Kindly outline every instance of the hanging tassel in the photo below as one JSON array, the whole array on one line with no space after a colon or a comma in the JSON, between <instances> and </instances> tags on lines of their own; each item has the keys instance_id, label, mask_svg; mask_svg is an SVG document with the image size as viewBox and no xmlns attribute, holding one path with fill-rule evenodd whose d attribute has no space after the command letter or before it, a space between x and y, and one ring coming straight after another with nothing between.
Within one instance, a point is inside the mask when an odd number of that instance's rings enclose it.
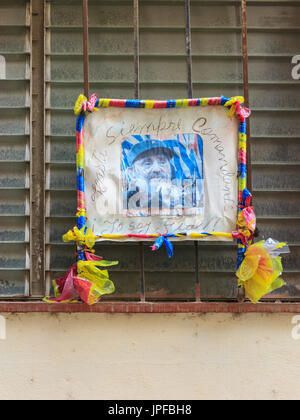
<instances>
[{"instance_id":1,"label":"hanging tassel","mask_svg":"<svg viewBox=\"0 0 300 420\"><path fill-rule=\"evenodd\" d=\"M55 294L55 298L44 298L44 301L48 303L72 303L77 301L79 296L87 305L93 305L99 301L102 295L114 293L115 287L112 281L110 280L108 271L99 269L99 267L110 267L119 263L115 261L112 262L103 260L101 257L96 256L84 250L85 261L79 261L70 268L66 274L66 275L59 279L53 281L54 290Z\"/></svg>"},{"instance_id":2,"label":"hanging tassel","mask_svg":"<svg viewBox=\"0 0 300 420\"><path fill-rule=\"evenodd\" d=\"M284 281L280 278L283 270L280 254L285 253L283 254L289 253L289 247L284 243L280 243L272 239L267 239L269 240L259 242L248 247L247 251L245 252L244 259L239 269L236 274L239 280L239 286L243 286L249 299L250 299L252 303L256 303L264 296L280 288L285 285Z\"/></svg>"},{"instance_id":3,"label":"hanging tassel","mask_svg":"<svg viewBox=\"0 0 300 420\"><path fill-rule=\"evenodd\" d=\"M171 235L163 235L161 236L157 239L152 247L152 250L155 251L157 250L164 244L166 248L168 256L170 259L173 255L173 247L172 243L168 240L168 237L175 237L175 235Z\"/></svg>"}]
</instances>

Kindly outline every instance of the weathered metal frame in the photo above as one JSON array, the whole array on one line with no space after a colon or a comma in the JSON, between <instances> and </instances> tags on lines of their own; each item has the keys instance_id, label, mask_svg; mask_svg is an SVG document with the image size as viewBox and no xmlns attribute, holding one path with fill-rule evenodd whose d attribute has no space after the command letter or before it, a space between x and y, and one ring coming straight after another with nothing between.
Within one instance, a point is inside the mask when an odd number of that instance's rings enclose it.
<instances>
[{"instance_id":1,"label":"weathered metal frame","mask_svg":"<svg viewBox=\"0 0 300 420\"><path fill-rule=\"evenodd\" d=\"M88 0L83 0L82 3L82 10L83 32L83 49L84 71L84 92L86 97L89 97L89 42L88 21Z\"/></svg>"},{"instance_id":2,"label":"weathered metal frame","mask_svg":"<svg viewBox=\"0 0 300 420\"><path fill-rule=\"evenodd\" d=\"M30 295L43 297L45 290L45 195L45 88L45 27L44 23L45 15L45 5L44 1L36 0L31 0L30 6L31 12L31 115L30 168L30 278Z\"/></svg>"},{"instance_id":3,"label":"weathered metal frame","mask_svg":"<svg viewBox=\"0 0 300 420\"><path fill-rule=\"evenodd\" d=\"M133 17L134 39L134 98L138 100L140 97L140 45L139 22L139 0L133 0ZM139 250L140 274L140 301L145 303L146 298L145 294L146 286L145 274L144 263L145 258L144 253L144 244L145 243L141 242L138 244Z\"/></svg>"}]
</instances>

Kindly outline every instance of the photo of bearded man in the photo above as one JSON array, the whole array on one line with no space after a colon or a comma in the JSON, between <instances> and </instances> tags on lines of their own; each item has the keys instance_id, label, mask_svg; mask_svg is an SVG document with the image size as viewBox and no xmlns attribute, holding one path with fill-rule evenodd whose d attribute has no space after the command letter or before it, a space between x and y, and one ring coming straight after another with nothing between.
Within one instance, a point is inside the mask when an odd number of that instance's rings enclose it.
<instances>
[{"instance_id":1,"label":"photo of bearded man","mask_svg":"<svg viewBox=\"0 0 300 420\"><path fill-rule=\"evenodd\" d=\"M156 139L149 136L135 136L141 140L130 148L128 138L124 142L122 167L123 199L123 208L127 211L127 215L142 216L199 214L203 208L203 168L202 149L198 143L203 142L199 135L192 134L183 136L177 136L167 139Z\"/></svg>"}]
</instances>

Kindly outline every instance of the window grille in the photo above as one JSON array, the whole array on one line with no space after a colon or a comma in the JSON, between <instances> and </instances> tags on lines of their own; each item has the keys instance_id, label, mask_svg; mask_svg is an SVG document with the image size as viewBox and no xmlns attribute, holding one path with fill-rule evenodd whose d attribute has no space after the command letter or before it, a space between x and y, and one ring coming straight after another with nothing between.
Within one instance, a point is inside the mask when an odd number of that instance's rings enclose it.
<instances>
[{"instance_id":1,"label":"window grille","mask_svg":"<svg viewBox=\"0 0 300 420\"><path fill-rule=\"evenodd\" d=\"M281 310L289 309L288 303L299 301L300 262L299 139L300 128L298 114L300 107L299 81L292 79L292 57L299 54L299 1L247 0L248 43L243 42L245 31L242 18L244 1L232 0L89 0L89 41L90 91L105 97L162 99L166 98L245 95L253 112L251 119L251 134L254 201L261 237L272 237L289 242L292 254L286 258L284 278L289 285L263 300L267 302L282 301ZM32 105L30 110L30 92L33 51L42 41L31 37L34 0L1 4L0 31L0 54L7 60L7 79L0 81L2 92L0 98L3 108L0 120L0 175L1 201L0 254L5 255L1 268L0 294L3 298L27 296L31 300L50 293L52 279L62 274L74 261L75 246L61 243L62 234L75 224L76 199L75 146L75 118L71 110L77 97L84 89L82 26L82 0L47 0L40 11L45 31L45 69L43 80L39 80L39 94L45 83L45 98L31 89ZM117 288L116 294L102 299L103 310L112 308L112 301L124 302L123 310L130 310L126 302L163 302L159 310L180 310L188 301L192 310L197 310L197 303L201 300L202 310L252 310L249 304L235 306L239 298L235 275L236 244L200 243L176 243L174 257L170 262L162 249L153 255L147 244L122 244L100 243L95 251L109 259L119 259L120 263L111 276ZM43 132L43 126L36 127L34 119L41 100L45 102L45 146L38 141ZM44 210L41 216L30 199L36 193ZM35 146L46 159L29 163ZM278 305L265 306L261 305L255 310L277 310ZM36 170L41 174L37 185L30 181ZM20 80L22 62L24 66L24 77ZM13 133L6 133L7 127L12 127ZM5 148L9 140L14 146ZM6 105L14 99L10 109ZM42 255L41 262L35 255ZM42 239L45 228L45 244ZM36 254L36 242L40 251ZM9 80L15 72L14 81Z\"/></svg>"}]
</instances>

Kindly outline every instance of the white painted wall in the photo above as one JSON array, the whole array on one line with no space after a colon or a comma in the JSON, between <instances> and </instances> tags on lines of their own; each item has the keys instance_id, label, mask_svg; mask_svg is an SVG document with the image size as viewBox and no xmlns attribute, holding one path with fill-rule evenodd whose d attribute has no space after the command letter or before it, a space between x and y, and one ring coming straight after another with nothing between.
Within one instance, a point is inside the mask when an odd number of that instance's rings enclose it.
<instances>
[{"instance_id":1,"label":"white painted wall","mask_svg":"<svg viewBox=\"0 0 300 420\"><path fill-rule=\"evenodd\" d=\"M172 314L168 315L152 314L123 314L15 314L7 315L3 314L6 318L7 340L0 340L0 399L7 399L140 399L300 399L299 379L300 375L300 342L292 339L292 315L256 314L233 315L213 314Z\"/></svg>"}]
</instances>

